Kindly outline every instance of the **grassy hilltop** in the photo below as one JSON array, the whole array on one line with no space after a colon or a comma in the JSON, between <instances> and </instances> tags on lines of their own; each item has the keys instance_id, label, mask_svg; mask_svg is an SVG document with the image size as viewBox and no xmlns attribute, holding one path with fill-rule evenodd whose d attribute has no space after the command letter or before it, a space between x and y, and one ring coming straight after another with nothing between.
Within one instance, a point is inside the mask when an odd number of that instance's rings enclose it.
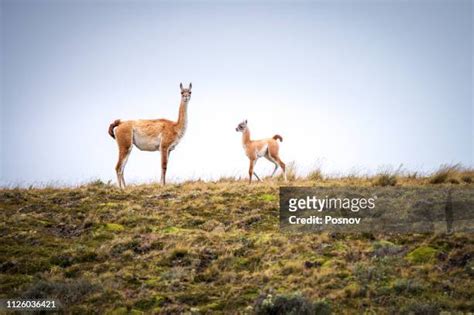
<instances>
[{"instance_id":1,"label":"grassy hilltop","mask_svg":"<svg viewBox=\"0 0 474 315\"><path fill-rule=\"evenodd\" d=\"M445 310L474 311L474 236L469 234L435 235L418 234L412 235L338 234L330 233L285 235L278 231L278 181L248 185L243 181L191 182L163 187L156 185L141 185L130 187L123 192L113 186L98 182L76 188L0 189L1 224L0 275L0 298L57 297L73 313L91 312L116 314L165 313L252 313L273 314L277 311L307 311L318 314L363 312L432 314ZM348 178L324 180L316 174L294 181L289 185L472 185L472 173L436 178L437 174L430 178L402 177L386 174L373 178Z\"/></svg>"}]
</instances>

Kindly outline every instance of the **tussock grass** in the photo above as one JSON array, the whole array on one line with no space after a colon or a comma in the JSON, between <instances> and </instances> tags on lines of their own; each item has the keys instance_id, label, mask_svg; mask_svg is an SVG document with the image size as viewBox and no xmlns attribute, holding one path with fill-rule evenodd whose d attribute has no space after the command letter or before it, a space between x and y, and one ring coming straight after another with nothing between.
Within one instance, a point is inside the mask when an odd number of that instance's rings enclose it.
<instances>
[{"instance_id":1,"label":"tussock grass","mask_svg":"<svg viewBox=\"0 0 474 315\"><path fill-rule=\"evenodd\" d=\"M316 168L312 170L311 170L306 177L307 180L311 181L315 181L317 182L322 181L324 180L324 176L320 168Z\"/></svg>"},{"instance_id":2,"label":"tussock grass","mask_svg":"<svg viewBox=\"0 0 474 315\"><path fill-rule=\"evenodd\" d=\"M448 183L455 184L466 183L470 183L474 182L474 169L463 166L459 164L453 165L443 165L435 172L430 176L429 181L430 184L441 184Z\"/></svg>"},{"instance_id":3,"label":"tussock grass","mask_svg":"<svg viewBox=\"0 0 474 315\"><path fill-rule=\"evenodd\" d=\"M389 168L387 168L384 170L378 173L372 181L374 186L383 186L381 187L389 186L396 186L403 172L403 164L401 164L398 168L398 169L394 171ZM411 177L409 176L406 178L410 179L414 179L417 177Z\"/></svg>"},{"instance_id":4,"label":"tussock grass","mask_svg":"<svg viewBox=\"0 0 474 315\"><path fill-rule=\"evenodd\" d=\"M396 185L398 180L397 175L388 173L383 173L378 175L377 175L374 181L373 182L374 186L383 186L381 187L388 186L394 186Z\"/></svg>"},{"instance_id":5,"label":"tussock grass","mask_svg":"<svg viewBox=\"0 0 474 315\"><path fill-rule=\"evenodd\" d=\"M457 165L444 165L439 168L439 170L434 173L428 181L432 184L439 184L446 183L449 179L453 179L453 175L454 177L459 171L459 166Z\"/></svg>"},{"instance_id":6,"label":"tussock grass","mask_svg":"<svg viewBox=\"0 0 474 315\"><path fill-rule=\"evenodd\" d=\"M327 301L323 300L315 302L310 301L299 293L288 295L282 295L282 294L274 296L271 294L261 296L255 305L255 313L259 315L284 314L292 314L311 315L315 314L324 315L331 314L331 306Z\"/></svg>"}]
</instances>

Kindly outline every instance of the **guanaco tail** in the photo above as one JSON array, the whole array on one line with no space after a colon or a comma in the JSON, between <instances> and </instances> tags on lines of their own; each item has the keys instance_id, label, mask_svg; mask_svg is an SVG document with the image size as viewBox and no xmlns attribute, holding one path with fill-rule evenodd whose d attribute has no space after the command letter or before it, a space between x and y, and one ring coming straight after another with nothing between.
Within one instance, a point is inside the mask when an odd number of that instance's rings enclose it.
<instances>
[{"instance_id":1,"label":"guanaco tail","mask_svg":"<svg viewBox=\"0 0 474 315\"><path fill-rule=\"evenodd\" d=\"M273 163L275 167L271 177L273 177L277 170L279 165L282 169L285 181L287 181L286 171L285 164L281 160L279 156L279 145L277 141L278 139L281 143L283 141L282 137L278 134L273 136L272 138L257 140L251 140L250 135L249 129L247 125L247 119L236 126L236 132L243 132L242 138L242 142L245 153L250 160L249 173L249 183L251 183L253 174L260 182L260 179L254 171L254 167L257 161L260 157L264 157L268 160Z\"/></svg>"},{"instance_id":2,"label":"guanaco tail","mask_svg":"<svg viewBox=\"0 0 474 315\"><path fill-rule=\"evenodd\" d=\"M110 125L108 131L111 137L116 139L118 145L119 153L118 161L115 168L119 187L123 189L126 186L124 178L124 169L131 151L133 143L139 149L143 151L161 151L161 182L164 186L166 182L166 172L170 153L177 145L185 133L187 125L187 106L191 97L192 84L190 83L188 88L183 88L182 82L180 85L181 95L181 100L177 122L165 119L141 120L130 120L124 121L117 119Z\"/></svg>"}]
</instances>

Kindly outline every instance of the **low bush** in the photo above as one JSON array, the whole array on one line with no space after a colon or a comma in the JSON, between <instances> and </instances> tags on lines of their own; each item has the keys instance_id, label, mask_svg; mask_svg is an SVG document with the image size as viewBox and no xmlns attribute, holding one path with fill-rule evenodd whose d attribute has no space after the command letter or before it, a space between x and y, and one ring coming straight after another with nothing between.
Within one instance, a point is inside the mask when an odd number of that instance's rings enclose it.
<instances>
[{"instance_id":1,"label":"low bush","mask_svg":"<svg viewBox=\"0 0 474 315\"><path fill-rule=\"evenodd\" d=\"M331 308L328 302L323 300L315 302L312 302L297 292L296 294L286 295L278 295L274 296L270 294L262 296L260 296L255 305L255 313L261 315L291 315L322 315L331 314Z\"/></svg>"}]
</instances>

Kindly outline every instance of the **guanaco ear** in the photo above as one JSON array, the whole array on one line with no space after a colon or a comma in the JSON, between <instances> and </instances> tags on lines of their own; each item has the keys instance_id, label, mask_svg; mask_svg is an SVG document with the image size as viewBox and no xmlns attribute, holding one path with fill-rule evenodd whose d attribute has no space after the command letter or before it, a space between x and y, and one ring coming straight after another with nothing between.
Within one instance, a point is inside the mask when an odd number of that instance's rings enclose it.
<instances>
[{"instance_id":1,"label":"guanaco ear","mask_svg":"<svg viewBox=\"0 0 474 315\"><path fill-rule=\"evenodd\" d=\"M192 88L192 83L190 83L189 86L189 90L193 89Z\"/></svg>"},{"instance_id":2,"label":"guanaco ear","mask_svg":"<svg viewBox=\"0 0 474 315\"><path fill-rule=\"evenodd\" d=\"M247 124L247 118L245 121L245 124Z\"/></svg>"},{"instance_id":3,"label":"guanaco ear","mask_svg":"<svg viewBox=\"0 0 474 315\"><path fill-rule=\"evenodd\" d=\"M183 90L183 86L181 82L180 85L180 89Z\"/></svg>"}]
</instances>

